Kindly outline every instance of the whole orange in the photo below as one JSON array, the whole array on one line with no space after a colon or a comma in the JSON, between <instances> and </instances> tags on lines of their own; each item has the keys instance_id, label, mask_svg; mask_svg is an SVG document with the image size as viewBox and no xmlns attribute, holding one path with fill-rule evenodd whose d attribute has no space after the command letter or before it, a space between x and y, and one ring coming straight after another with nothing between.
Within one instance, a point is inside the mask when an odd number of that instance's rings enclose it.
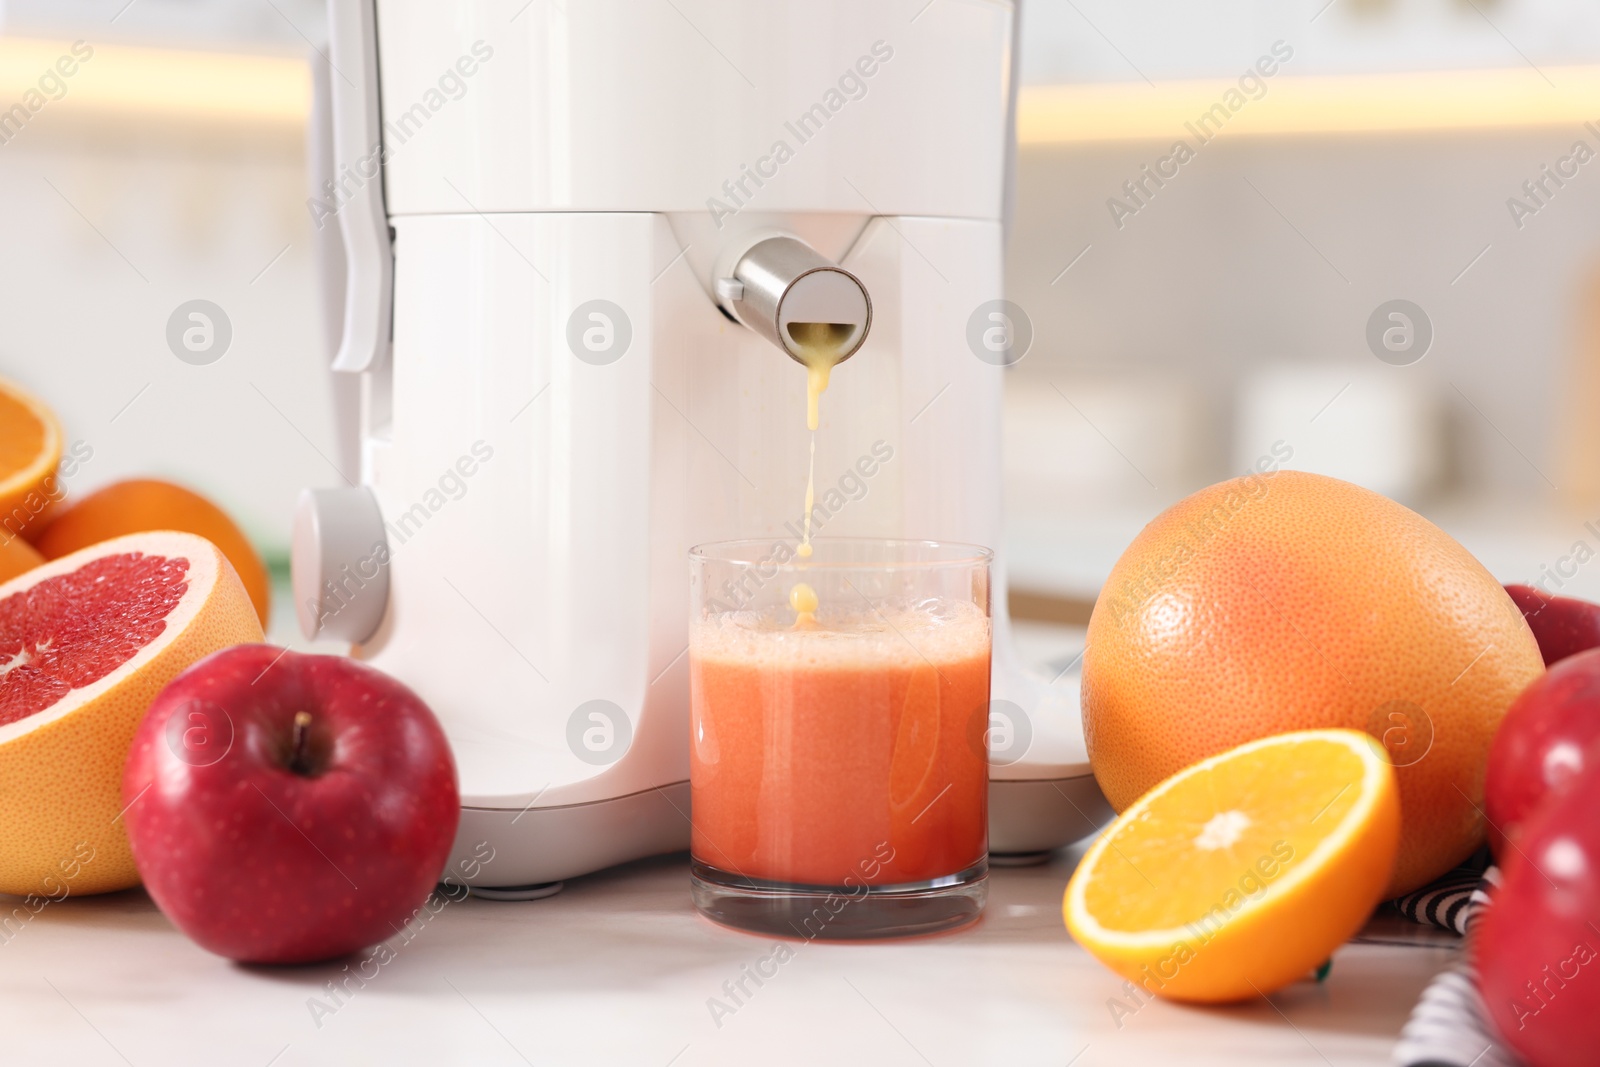
<instances>
[{"instance_id":1,"label":"whole orange","mask_svg":"<svg viewBox=\"0 0 1600 1067\"><path fill-rule=\"evenodd\" d=\"M31 545L19 536L13 536L0 529L0 584L45 562L45 558Z\"/></svg>"},{"instance_id":2,"label":"whole orange","mask_svg":"<svg viewBox=\"0 0 1600 1067\"><path fill-rule=\"evenodd\" d=\"M1254 739L1295 730L1342 727L1368 731L1380 740L1397 770L1402 810L1401 852L1387 895L1398 895L1427 883L1467 857L1484 840L1483 787L1489 743L1512 699L1544 669L1537 644L1515 605L1492 575L1455 540L1411 510L1357 485L1305 472L1282 471L1233 479L1198 492L1159 515L1137 536L1110 573L1091 617L1083 666L1082 708L1087 746L1095 777L1118 812L1165 778L1199 761Z\"/></svg>"},{"instance_id":3,"label":"whole orange","mask_svg":"<svg viewBox=\"0 0 1600 1067\"><path fill-rule=\"evenodd\" d=\"M171 529L204 537L220 549L238 574L263 627L267 624L270 601L270 581L266 568L245 534L221 508L197 493L182 486L158 479L129 479L108 485L63 508L35 540L35 546L47 559L55 559L100 541L128 534Z\"/></svg>"}]
</instances>

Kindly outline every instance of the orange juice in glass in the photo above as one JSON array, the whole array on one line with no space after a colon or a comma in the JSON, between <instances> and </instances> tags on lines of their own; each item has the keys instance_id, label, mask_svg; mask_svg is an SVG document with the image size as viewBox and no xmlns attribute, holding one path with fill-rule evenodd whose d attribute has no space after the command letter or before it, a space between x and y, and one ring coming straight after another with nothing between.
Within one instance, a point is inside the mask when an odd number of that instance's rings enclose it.
<instances>
[{"instance_id":1,"label":"orange juice in glass","mask_svg":"<svg viewBox=\"0 0 1600 1067\"><path fill-rule=\"evenodd\" d=\"M817 538L807 559L783 541L758 540L702 545L691 552L693 609L690 646L691 701L692 889L701 913L724 924L802 938L869 938L945 930L977 919L985 899L988 763L986 745L990 674L989 551L975 546L921 541Z\"/></svg>"}]
</instances>

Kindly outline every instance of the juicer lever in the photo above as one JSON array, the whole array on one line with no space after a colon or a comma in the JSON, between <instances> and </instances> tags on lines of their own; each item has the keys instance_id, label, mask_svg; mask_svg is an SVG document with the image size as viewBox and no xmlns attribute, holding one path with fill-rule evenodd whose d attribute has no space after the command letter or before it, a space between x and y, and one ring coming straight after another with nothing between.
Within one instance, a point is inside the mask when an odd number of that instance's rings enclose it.
<instances>
[{"instance_id":1,"label":"juicer lever","mask_svg":"<svg viewBox=\"0 0 1600 1067\"><path fill-rule=\"evenodd\" d=\"M353 374L373 369L387 352L391 337L393 258L383 194L383 153L377 71L375 11L373 0L334 0L329 5L329 39L333 74L329 81L331 102L333 167L331 200L338 205L338 224L344 247L347 273L340 340L332 369Z\"/></svg>"},{"instance_id":2,"label":"juicer lever","mask_svg":"<svg viewBox=\"0 0 1600 1067\"><path fill-rule=\"evenodd\" d=\"M871 326L871 298L858 278L793 236L774 236L757 241L738 257L729 276L715 279L717 301L731 317L767 339L798 361L806 364L808 353L832 353L832 362L843 362L861 347Z\"/></svg>"}]
</instances>

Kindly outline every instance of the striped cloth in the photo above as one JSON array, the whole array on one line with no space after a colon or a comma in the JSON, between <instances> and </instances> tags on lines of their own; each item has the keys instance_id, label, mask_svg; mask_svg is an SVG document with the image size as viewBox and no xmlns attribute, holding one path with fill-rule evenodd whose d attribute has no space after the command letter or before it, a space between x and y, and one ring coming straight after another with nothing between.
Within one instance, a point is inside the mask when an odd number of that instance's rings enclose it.
<instances>
[{"instance_id":1,"label":"striped cloth","mask_svg":"<svg viewBox=\"0 0 1600 1067\"><path fill-rule=\"evenodd\" d=\"M1420 924L1437 926L1465 936L1468 920L1473 913L1469 906L1483 881L1488 864L1475 857L1466 864L1457 868L1424 888L1394 900L1393 905L1407 918Z\"/></svg>"},{"instance_id":2,"label":"striped cloth","mask_svg":"<svg viewBox=\"0 0 1600 1067\"><path fill-rule=\"evenodd\" d=\"M1498 868L1491 866L1480 872L1460 868L1428 887L1393 902L1409 919L1458 931L1465 939L1460 960L1439 974L1427 987L1403 1029L1392 1056L1395 1067L1519 1067L1520 1060L1500 1044L1477 988L1472 932L1491 900L1490 891L1501 883Z\"/></svg>"}]
</instances>

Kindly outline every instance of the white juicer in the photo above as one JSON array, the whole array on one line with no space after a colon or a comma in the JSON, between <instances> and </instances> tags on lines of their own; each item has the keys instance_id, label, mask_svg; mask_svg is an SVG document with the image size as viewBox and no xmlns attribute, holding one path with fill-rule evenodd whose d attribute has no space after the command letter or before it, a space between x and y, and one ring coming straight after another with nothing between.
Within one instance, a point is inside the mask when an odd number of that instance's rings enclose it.
<instances>
[{"instance_id":1,"label":"white juicer","mask_svg":"<svg viewBox=\"0 0 1600 1067\"><path fill-rule=\"evenodd\" d=\"M511 895L636 858L688 847L688 547L704 541L764 536L793 547L801 534L808 453L805 370L787 355L816 323L859 350L837 367L822 401L816 460L816 534L1002 542L1000 423L1007 321L993 310L1002 294L1002 221L1013 95L1013 5L1003 0L913 2L536 0L331 0L332 161L311 213L342 236L344 305L335 372L359 376L359 485L307 491L294 521L295 597L306 633L352 641L355 655L410 684L439 715L455 749L464 808L457 851L493 844L478 887ZM1023 669L1010 643L1002 553L995 561L991 848L997 857L1044 852L1088 834L1107 813L1084 755L1075 678L1039 679Z\"/></svg>"}]
</instances>

